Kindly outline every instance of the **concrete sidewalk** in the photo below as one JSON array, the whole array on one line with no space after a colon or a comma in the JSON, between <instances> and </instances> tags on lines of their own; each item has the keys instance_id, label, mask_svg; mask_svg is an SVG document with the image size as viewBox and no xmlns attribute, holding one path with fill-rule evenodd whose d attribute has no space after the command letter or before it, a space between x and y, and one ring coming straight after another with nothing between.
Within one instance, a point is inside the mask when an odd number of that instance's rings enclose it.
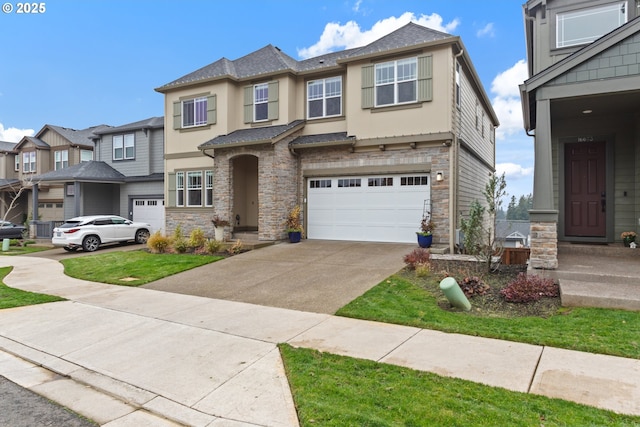
<instances>
[{"instance_id":1,"label":"concrete sidewalk","mask_svg":"<svg viewBox=\"0 0 640 427\"><path fill-rule=\"evenodd\" d=\"M619 358L531 345L344 318L321 314L135 288L120 287L77 280L64 276L62 265L52 260L29 257L0 257L0 266L15 266L5 281L10 286L31 291L59 295L70 301L3 310L0 317L0 374L101 424L112 427L149 425L230 426L298 426L295 409L276 344L285 341L292 345L404 366L514 390L557 397L624 413L640 415L640 360Z\"/></svg>"}]
</instances>

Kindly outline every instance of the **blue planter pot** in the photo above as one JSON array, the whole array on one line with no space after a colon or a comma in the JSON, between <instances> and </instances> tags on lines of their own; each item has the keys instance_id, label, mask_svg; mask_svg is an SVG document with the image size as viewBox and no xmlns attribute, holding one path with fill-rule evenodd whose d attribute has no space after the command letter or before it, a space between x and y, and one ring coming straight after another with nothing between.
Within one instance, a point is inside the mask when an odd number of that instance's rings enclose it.
<instances>
[{"instance_id":1,"label":"blue planter pot","mask_svg":"<svg viewBox=\"0 0 640 427\"><path fill-rule=\"evenodd\" d=\"M298 232L290 232L288 233L290 242L292 243L296 243L300 242L301 238L301 232L297 231Z\"/></svg>"},{"instance_id":2,"label":"blue planter pot","mask_svg":"<svg viewBox=\"0 0 640 427\"><path fill-rule=\"evenodd\" d=\"M433 235L431 234L426 236L420 235L422 234L417 234L418 244L421 248L428 248L432 245Z\"/></svg>"}]
</instances>

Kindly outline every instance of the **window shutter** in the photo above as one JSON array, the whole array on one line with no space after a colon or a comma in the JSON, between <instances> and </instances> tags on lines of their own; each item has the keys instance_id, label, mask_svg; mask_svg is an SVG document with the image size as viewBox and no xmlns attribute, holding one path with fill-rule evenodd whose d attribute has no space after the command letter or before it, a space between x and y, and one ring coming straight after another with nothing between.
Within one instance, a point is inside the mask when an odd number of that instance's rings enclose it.
<instances>
[{"instance_id":1,"label":"window shutter","mask_svg":"<svg viewBox=\"0 0 640 427\"><path fill-rule=\"evenodd\" d=\"M207 124L212 124L210 125L216 124L217 119L216 100L216 95L212 95L207 97Z\"/></svg>"},{"instance_id":2,"label":"window shutter","mask_svg":"<svg viewBox=\"0 0 640 427\"><path fill-rule=\"evenodd\" d=\"M374 104L374 65L368 65L362 67L362 95L361 104L363 109L373 108Z\"/></svg>"},{"instance_id":3,"label":"window shutter","mask_svg":"<svg viewBox=\"0 0 640 427\"><path fill-rule=\"evenodd\" d=\"M432 66L432 55L418 56L418 101L421 102L432 101L433 97Z\"/></svg>"},{"instance_id":4,"label":"window shutter","mask_svg":"<svg viewBox=\"0 0 640 427\"><path fill-rule=\"evenodd\" d=\"M179 129L182 127L181 114L181 107L182 109L181 101L175 101L177 102L173 102L173 129Z\"/></svg>"},{"instance_id":5,"label":"window shutter","mask_svg":"<svg viewBox=\"0 0 640 427\"><path fill-rule=\"evenodd\" d=\"M244 89L244 123L251 123L253 120L253 86L246 86Z\"/></svg>"},{"instance_id":6,"label":"window shutter","mask_svg":"<svg viewBox=\"0 0 640 427\"><path fill-rule=\"evenodd\" d=\"M175 172L173 173L167 173L168 185L168 202L167 206L170 207L175 207L176 205L176 174Z\"/></svg>"},{"instance_id":7,"label":"window shutter","mask_svg":"<svg viewBox=\"0 0 640 427\"><path fill-rule=\"evenodd\" d=\"M268 120L277 120L279 116L279 104L278 100L279 94L278 95L279 85L278 81L273 81L268 84L268 109L267 116Z\"/></svg>"}]
</instances>

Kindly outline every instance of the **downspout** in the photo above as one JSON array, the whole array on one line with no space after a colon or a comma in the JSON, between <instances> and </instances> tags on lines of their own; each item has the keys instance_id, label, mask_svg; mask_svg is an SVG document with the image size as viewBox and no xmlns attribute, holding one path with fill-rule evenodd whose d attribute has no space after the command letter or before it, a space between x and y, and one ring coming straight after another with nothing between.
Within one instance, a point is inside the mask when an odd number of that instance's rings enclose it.
<instances>
[{"instance_id":1,"label":"downspout","mask_svg":"<svg viewBox=\"0 0 640 427\"><path fill-rule=\"evenodd\" d=\"M457 107L455 104L455 92L454 95L454 109L458 118L457 134L449 148L449 177L450 181L449 196L450 203L449 206L449 221L450 225L449 238L449 249L450 253L455 253L455 243L457 224L458 196L457 198L458 178L459 146L462 127L461 118L461 113L457 111ZM455 70L458 59L465 53L462 48L460 52L454 55L454 91L455 89Z\"/></svg>"}]
</instances>

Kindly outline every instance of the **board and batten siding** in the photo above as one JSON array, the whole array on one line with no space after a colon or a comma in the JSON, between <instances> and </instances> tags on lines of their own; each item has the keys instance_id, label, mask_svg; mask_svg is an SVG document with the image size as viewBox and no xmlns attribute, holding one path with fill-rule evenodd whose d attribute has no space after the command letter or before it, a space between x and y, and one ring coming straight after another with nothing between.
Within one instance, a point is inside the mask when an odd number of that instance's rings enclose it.
<instances>
[{"instance_id":1,"label":"board and batten siding","mask_svg":"<svg viewBox=\"0 0 640 427\"><path fill-rule=\"evenodd\" d=\"M158 173L164 173L164 128L150 130L149 136L149 155L148 159L149 165L149 174ZM143 160L137 158L135 160Z\"/></svg>"}]
</instances>

